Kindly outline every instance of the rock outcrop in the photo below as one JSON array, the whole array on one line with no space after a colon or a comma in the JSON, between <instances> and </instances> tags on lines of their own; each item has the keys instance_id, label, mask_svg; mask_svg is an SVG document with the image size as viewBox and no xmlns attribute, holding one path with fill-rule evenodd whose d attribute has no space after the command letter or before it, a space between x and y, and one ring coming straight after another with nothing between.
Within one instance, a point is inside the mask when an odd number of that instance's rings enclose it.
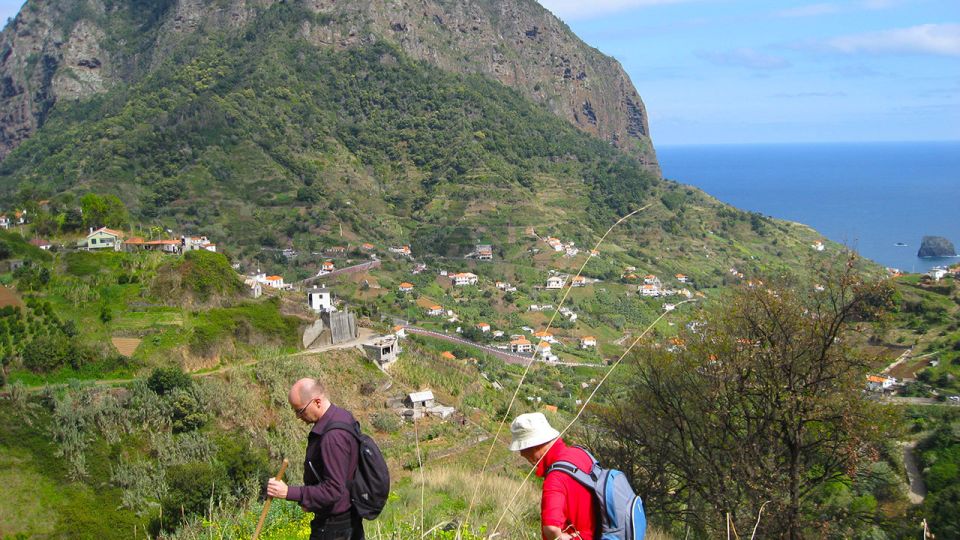
<instances>
[{"instance_id":1,"label":"rock outcrop","mask_svg":"<svg viewBox=\"0 0 960 540\"><path fill-rule=\"evenodd\" d=\"M394 2L371 0L300 0L316 16L302 23L301 34L318 47L347 48L383 40L393 43L408 54L449 71L484 74L514 88L584 131L603 139L639 159L651 172L660 173L650 135L647 115L641 97L618 62L585 44L561 21L533 0L457 0L410 0ZM157 66L185 40L202 33L223 30L241 31L267 8L283 0L158 0L146 8L124 6L105 0L45 1L29 0L0 37L0 160L40 127L57 100L83 99L109 88L112 84L133 82Z\"/></svg>"},{"instance_id":2,"label":"rock outcrop","mask_svg":"<svg viewBox=\"0 0 960 540\"><path fill-rule=\"evenodd\" d=\"M921 258L938 257L954 257L957 255L954 244L945 238L937 236L924 236L919 250L917 256Z\"/></svg>"}]
</instances>

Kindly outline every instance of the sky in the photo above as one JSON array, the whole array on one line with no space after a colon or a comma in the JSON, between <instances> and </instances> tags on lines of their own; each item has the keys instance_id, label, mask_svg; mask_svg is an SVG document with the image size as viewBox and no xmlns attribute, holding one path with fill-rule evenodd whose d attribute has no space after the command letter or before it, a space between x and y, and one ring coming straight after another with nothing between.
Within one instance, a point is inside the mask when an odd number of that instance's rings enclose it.
<instances>
[{"instance_id":1,"label":"sky","mask_svg":"<svg viewBox=\"0 0 960 540\"><path fill-rule=\"evenodd\" d=\"M647 106L652 137L656 145L706 144L960 140L960 0L853 0L821 1L685 0L539 0L586 42L621 62Z\"/></svg>"},{"instance_id":2,"label":"sky","mask_svg":"<svg viewBox=\"0 0 960 540\"><path fill-rule=\"evenodd\" d=\"M585 42L620 61L644 100L650 119L651 134L656 145L815 142L842 142L960 140L960 0L819 0L799 1L721 0L538 0L571 27ZM23 1L0 0L0 22L15 15Z\"/></svg>"}]
</instances>

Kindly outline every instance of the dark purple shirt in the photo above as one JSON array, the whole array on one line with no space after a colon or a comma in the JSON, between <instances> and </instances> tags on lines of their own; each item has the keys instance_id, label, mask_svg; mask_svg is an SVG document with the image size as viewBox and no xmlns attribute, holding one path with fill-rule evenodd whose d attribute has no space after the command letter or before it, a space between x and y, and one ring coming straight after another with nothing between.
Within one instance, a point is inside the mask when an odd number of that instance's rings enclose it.
<instances>
[{"instance_id":1,"label":"dark purple shirt","mask_svg":"<svg viewBox=\"0 0 960 540\"><path fill-rule=\"evenodd\" d=\"M331 404L329 408L314 425L309 435L304 465L303 486L289 486L286 499L297 501L307 510L315 513L318 518L325 518L330 515L343 513L351 508L349 483L353 478L357 468L359 448L356 440L353 435L341 429L334 429L321 436L327 424L331 422L343 422L353 427L355 420L350 412Z\"/></svg>"}]
</instances>

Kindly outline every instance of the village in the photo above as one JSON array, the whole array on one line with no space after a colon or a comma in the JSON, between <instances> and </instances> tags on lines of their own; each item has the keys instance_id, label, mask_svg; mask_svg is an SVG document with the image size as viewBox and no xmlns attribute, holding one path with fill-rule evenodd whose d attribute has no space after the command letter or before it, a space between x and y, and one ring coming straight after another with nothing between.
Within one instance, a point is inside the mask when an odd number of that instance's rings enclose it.
<instances>
[{"instance_id":1,"label":"village","mask_svg":"<svg viewBox=\"0 0 960 540\"><path fill-rule=\"evenodd\" d=\"M412 335L424 336L449 345L438 349L441 359L454 362L465 361L454 353L464 345L518 365L534 361L555 365L598 367L608 363L619 347L605 344L592 314L583 312L578 301L597 293L626 295L653 313L674 310L679 303L706 298L691 276L678 272L666 279L640 270L635 266L625 265L615 280L548 268L542 281L514 283L489 271L496 268L496 244L478 242L460 261L429 258L430 264L418 259L409 244L379 246L369 242L326 247L314 276L288 282L281 273L262 272L259 267L239 275L251 299L277 295L304 306L316 319L302 333L302 348L309 352L354 347L385 372L401 358L403 340ZM197 250L218 253L218 244L204 235L175 235L167 228L165 236L155 229L146 238L105 227L92 228L79 240L54 246L49 240L35 237L29 243L43 250L117 251L129 253L154 252L174 256ZM581 250L575 243L550 236L543 238L533 233L530 257L551 253L563 260L603 259L600 250ZM394 399L390 406L407 419L424 415L447 417L453 412L425 395ZM898 379L889 373L896 365L867 378L865 391L891 396L913 379ZM0 214L0 229L23 229L31 220L26 209ZM359 295L384 307L379 321L367 321L357 314ZM935 282L960 275L960 266L953 268L933 268L924 278ZM764 286L762 281L748 278L741 270L729 268L730 277L750 287ZM669 351L684 347L683 342L672 337L663 343ZM402 272L380 272L385 259ZM492 299L499 309L477 309L477 302L489 304ZM824 252L825 244L819 240L810 247L816 252ZM289 260L299 254L289 247L281 254ZM23 263L13 259L9 264L11 270ZM960 401L960 397L948 396L950 401ZM240 273L241 263L233 264Z\"/></svg>"}]
</instances>

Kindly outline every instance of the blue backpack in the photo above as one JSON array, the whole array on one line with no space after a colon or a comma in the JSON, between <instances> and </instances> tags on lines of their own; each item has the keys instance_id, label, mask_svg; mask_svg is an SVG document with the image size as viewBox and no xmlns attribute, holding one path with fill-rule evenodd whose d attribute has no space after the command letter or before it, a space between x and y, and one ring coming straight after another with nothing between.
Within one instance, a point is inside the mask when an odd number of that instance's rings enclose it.
<instances>
[{"instance_id":1,"label":"blue backpack","mask_svg":"<svg viewBox=\"0 0 960 540\"><path fill-rule=\"evenodd\" d=\"M569 462L565 461L557 461L548 469L547 474L555 470L563 472L570 476L593 493L594 499L598 502L601 516L601 526L599 534L594 537L598 540L641 540L645 537L646 521L641 497L635 494L624 474L618 470L602 468L594 456L585 449L577 447L585 452L594 464L589 474Z\"/></svg>"}]
</instances>

